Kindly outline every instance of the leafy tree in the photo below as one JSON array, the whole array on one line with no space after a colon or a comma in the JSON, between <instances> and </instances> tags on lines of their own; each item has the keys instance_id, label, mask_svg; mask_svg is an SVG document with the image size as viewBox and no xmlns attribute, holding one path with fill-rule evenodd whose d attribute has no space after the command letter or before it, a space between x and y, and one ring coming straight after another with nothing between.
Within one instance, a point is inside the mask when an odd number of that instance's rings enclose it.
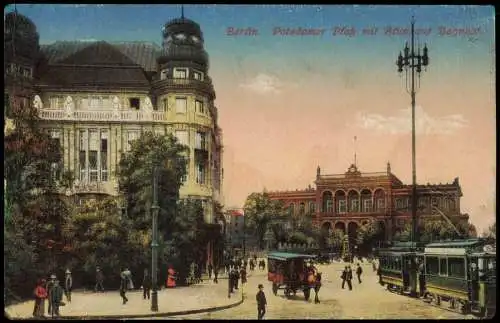
<instances>
[{"instance_id":1,"label":"leafy tree","mask_svg":"<svg viewBox=\"0 0 500 323\"><path fill-rule=\"evenodd\" d=\"M10 115L15 126L5 133L4 142L4 178L5 182L4 209L8 217L4 217L5 247L4 254L10 259L9 264L6 268L5 276L9 277L6 288L13 294L23 295L28 289L31 297L32 286L41 275L45 276L61 264L65 257L65 242L62 229L69 213L70 207L61 196L52 193L56 187L57 183L52 176L51 163L60 161L61 155L61 148L53 141L47 133L38 127L37 111L31 106L25 106L15 100L9 99Z\"/></svg>"},{"instance_id":2,"label":"leafy tree","mask_svg":"<svg viewBox=\"0 0 500 323\"><path fill-rule=\"evenodd\" d=\"M360 226L357 232L355 240L360 252L367 252L371 251L371 247L374 246L377 240L380 240L381 236L383 233L382 229L380 225L377 221L372 221Z\"/></svg>"},{"instance_id":3,"label":"leafy tree","mask_svg":"<svg viewBox=\"0 0 500 323\"><path fill-rule=\"evenodd\" d=\"M482 236L485 238L493 241L496 242L496 221L491 225L483 232Z\"/></svg>"},{"instance_id":4,"label":"leafy tree","mask_svg":"<svg viewBox=\"0 0 500 323\"><path fill-rule=\"evenodd\" d=\"M245 214L248 218L247 224L249 229L255 232L260 249L264 249L264 238L268 225L273 218L284 216L285 212L286 212L283 207L283 202L279 201L270 200L268 193L264 192L262 193L253 193L248 196L245 202L244 209Z\"/></svg>"}]
</instances>

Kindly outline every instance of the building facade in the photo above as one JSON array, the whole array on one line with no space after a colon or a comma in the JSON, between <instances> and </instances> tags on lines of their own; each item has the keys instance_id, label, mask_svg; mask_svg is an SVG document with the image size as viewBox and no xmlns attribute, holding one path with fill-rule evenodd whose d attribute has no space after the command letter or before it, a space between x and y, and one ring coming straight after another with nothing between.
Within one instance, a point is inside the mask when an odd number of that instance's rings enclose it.
<instances>
[{"instance_id":1,"label":"building facade","mask_svg":"<svg viewBox=\"0 0 500 323\"><path fill-rule=\"evenodd\" d=\"M314 224L324 229L332 230L336 229L348 234L350 239L354 238L359 227L371 221L379 222L384 238L390 240L395 233L402 230L407 223L411 223L411 198L412 186L402 183L391 171L389 162L385 172L361 173L353 163L344 174L322 174L318 165L315 183L315 188L310 187L304 190L267 192L272 200L283 200L291 215L300 216L311 215ZM442 217L432 210L437 208L450 218L457 217L461 221L468 222L468 215L460 213L460 200L462 193L458 177L452 183L417 185L418 206L417 218L436 217Z\"/></svg>"},{"instance_id":2,"label":"building facade","mask_svg":"<svg viewBox=\"0 0 500 323\"><path fill-rule=\"evenodd\" d=\"M183 144L189 147L187 174L180 189L181 198L197 199L203 202L205 222L209 225L218 225L214 215L214 202L222 202L223 153L222 132L218 124L218 112L214 102L216 96L212 81L208 74L209 59L204 47L203 33L197 23L183 17L169 21L162 29L162 47L152 43L138 42L109 43L104 41L88 42L64 41L40 46L36 26L27 18L12 11L5 16L5 93L7 101L17 100L23 106L34 105L40 119L39 125L48 131L53 139L61 145L63 153L60 162L52 164L54 180L61 181L64 171L71 171L75 178L73 188L63 193L69 196L76 196L78 201L101 196L118 196L117 168L122 155L130 150L131 142L139 138L144 131L152 131L159 134L172 134ZM209 259L213 247L209 243Z\"/></svg>"}]
</instances>

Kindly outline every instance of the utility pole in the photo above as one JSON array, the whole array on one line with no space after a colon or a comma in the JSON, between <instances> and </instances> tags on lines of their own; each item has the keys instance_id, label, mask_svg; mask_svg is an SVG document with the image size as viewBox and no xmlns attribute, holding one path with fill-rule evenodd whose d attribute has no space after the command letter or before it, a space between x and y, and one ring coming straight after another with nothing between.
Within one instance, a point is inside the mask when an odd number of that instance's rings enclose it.
<instances>
[{"instance_id":1,"label":"utility pole","mask_svg":"<svg viewBox=\"0 0 500 323\"><path fill-rule=\"evenodd\" d=\"M152 274L152 296L151 311L158 312L158 285L157 281L158 263L157 265L158 259L158 214L159 210L158 201L158 188L157 167L158 166L154 165L153 172L153 203L151 208L152 218Z\"/></svg>"},{"instance_id":2,"label":"utility pole","mask_svg":"<svg viewBox=\"0 0 500 323\"><path fill-rule=\"evenodd\" d=\"M420 46L416 51L415 46L415 20L412 16L411 23L411 43L409 48L406 42L404 49L404 56L400 51L396 64L398 68L398 72L401 73L405 70L405 75L407 90L411 96L412 122L412 200L412 229L411 236L412 248L415 252L418 241L417 212L418 200L416 182L416 144L415 121L415 107L416 103L415 97L416 95L415 72L418 73L419 81L422 67L426 67L429 63L428 50L426 45L424 46L422 56L420 53ZM416 277L410 277L411 287L411 295L416 297ZM416 266L415 259L412 262L412 266ZM410 77L408 76L408 72L410 72ZM412 274L415 270L411 270ZM410 84L408 86L408 80Z\"/></svg>"}]
</instances>

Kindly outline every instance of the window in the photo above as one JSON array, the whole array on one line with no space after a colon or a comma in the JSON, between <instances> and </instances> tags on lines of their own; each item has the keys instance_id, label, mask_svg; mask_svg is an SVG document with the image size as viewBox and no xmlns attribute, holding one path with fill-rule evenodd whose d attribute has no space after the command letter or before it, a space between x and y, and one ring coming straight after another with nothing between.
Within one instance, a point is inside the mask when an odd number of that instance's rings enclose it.
<instances>
[{"instance_id":1,"label":"window","mask_svg":"<svg viewBox=\"0 0 500 323\"><path fill-rule=\"evenodd\" d=\"M439 258L439 275L442 276L446 276L448 275L447 268L447 259L445 258Z\"/></svg>"},{"instance_id":2,"label":"window","mask_svg":"<svg viewBox=\"0 0 500 323\"><path fill-rule=\"evenodd\" d=\"M326 201L326 212L328 213L332 213L333 211L333 200L330 198L329 197Z\"/></svg>"},{"instance_id":3,"label":"window","mask_svg":"<svg viewBox=\"0 0 500 323\"><path fill-rule=\"evenodd\" d=\"M372 210L372 201L369 199L367 199L363 201L363 212L371 212Z\"/></svg>"},{"instance_id":4,"label":"window","mask_svg":"<svg viewBox=\"0 0 500 323\"><path fill-rule=\"evenodd\" d=\"M202 163L198 163L197 165L196 182L196 183L201 184L205 184L205 175L206 177L205 170L205 165Z\"/></svg>"},{"instance_id":5,"label":"window","mask_svg":"<svg viewBox=\"0 0 500 323\"><path fill-rule=\"evenodd\" d=\"M188 180L189 167L189 163L187 163L185 171L185 174L181 177L181 181L182 183L186 183Z\"/></svg>"},{"instance_id":6,"label":"window","mask_svg":"<svg viewBox=\"0 0 500 323\"><path fill-rule=\"evenodd\" d=\"M98 131L96 130L90 130L89 133L89 180L92 182L98 181L98 158L99 142Z\"/></svg>"},{"instance_id":7,"label":"window","mask_svg":"<svg viewBox=\"0 0 500 323\"><path fill-rule=\"evenodd\" d=\"M187 99L185 98L176 98L176 113L186 113L187 109Z\"/></svg>"},{"instance_id":8,"label":"window","mask_svg":"<svg viewBox=\"0 0 500 323\"><path fill-rule=\"evenodd\" d=\"M300 215L303 215L305 212L305 203L300 203L299 212Z\"/></svg>"},{"instance_id":9,"label":"window","mask_svg":"<svg viewBox=\"0 0 500 323\"><path fill-rule=\"evenodd\" d=\"M133 131L128 131L127 136L126 151L130 151L132 147L131 145L133 141L137 140L139 137L139 132L135 130Z\"/></svg>"},{"instance_id":10,"label":"window","mask_svg":"<svg viewBox=\"0 0 500 323\"><path fill-rule=\"evenodd\" d=\"M379 198L378 200L377 198L377 208L379 211L383 211L385 208L385 200L383 198Z\"/></svg>"},{"instance_id":11,"label":"window","mask_svg":"<svg viewBox=\"0 0 500 323\"><path fill-rule=\"evenodd\" d=\"M90 97L89 104L89 108L92 109L100 109L100 98L95 96L94 97Z\"/></svg>"},{"instance_id":12,"label":"window","mask_svg":"<svg viewBox=\"0 0 500 323\"><path fill-rule=\"evenodd\" d=\"M160 80L165 80L167 77L167 71L168 70L165 69L161 70L160 75Z\"/></svg>"},{"instance_id":13,"label":"window","mask_svg":"<svg viewBox=\"0 0 500 323\"><path fill-rule=\"evenodd\" d=\"M340 199L338 203L339 203L338 206L339 209L338 210L339 213L346 213L346 200L344 199Z\"/></svg>"},{"instance_id":14,"label":"window","mask_svg":"<svg viewBox=\"0 0 500 323\"><path fill-rule=\"evenodd\" d=\"M176 132L175 130L175 135L179 143L183 145L189 146L189 142L188 131L182 130L177 130Z\"/></svg>"},{"instance_id":15,"label":"window","mask_svg":"<svg viewBox=\"0 0 500 323\"><path fill-rule=\"evenodd\" d=\"M431 200L431 206L433 207L437 207L438 205L438 201L436 197L432 197Z\"/></svg>"},{"instance_id":16,"label":"window","mask_svg":"<svg viewBox=\"0 0 500 323\"><path fill-rule=\"evenodd\" d=\"M108 132L104 129L101 133L100 158L101 172L100 177L101 181L105 182L108 181L108 169L107 164L108 158Z\"/></svg>"},{"instance_id":17,"label":"window","mask_svg":"<svg viewBox=\"0 0 500 323\"><path fill-rule=\"evenodd\" d=\"M185 34L181 33L177 34L175 36L176 39L181 40L185 40L187 38Z\"/></svg>"},{"instance_id":18,"label":"window","mask_svg":"<svg viewBox=\"0 0 500 323\"><path fill-rule=\"evenodd\" d=\"M309 202L309 209L310 213L315 213L315 206L316 206L315 202Z\"/></svg>"},{"instance_id":19,"label":"window","mask_svg":"<svg viewBox=\"0 0 500 323\"><path fill-rule=\"evenodd\" d=\"M79 155L79 161L80 177L80 181L86 181L87 179L86 175L87 175L86 171L87 167L86 160L86 154L88 147L87 134L86 130L80 130L79 135L80 141L79 150L80 148Z\"/></svg>"},{"instance_id":20,"label":"window","mask_svg":"<svg viewBox=\"0 0 500 323\"><path fill-rule=\"evenodd\" d=\"M355 200L351 200L351 212L359 212L359 200L357 199L353 199Z\"/></svg>"},{"instance_id":21,"label":"window","mask_svg":"<svg viewBox=\"0 0 500 323\"><path fill-rule=\"evenodd\" d=\"M427 198L425 197L420 197L419 196L418 201L419 210L423 211L427 209Z\"/></svg>"},{"instance_id":22,"label":"window","mask_svg":"<svg viewBox=\"0 0 500 323\"><path fill-rule=\"evenodd\" d=\"M132 108L138 110L140 109L140 99L135 97L133 98L129 98L129 102L130 108Z\"/></svg>"},{"instance_id":23,"label":"window","mask_svg":"<svg viewBox=\"0 0 500 323\"><path fill-rule=\"evenodd\" d=\"M181 79L186 79L187 77L188 72L186 68L174 68L174 78Z\"/></svg>"},{"instance_id":24,"label":"window","mask_svg":"<svg viewBox=\"0 0 500 323\"><path fill-rule=\"evenodd\" d=\"M432 275L437 275L439 272L439 259L436 257L425 257L426 273Z\"/></svg>"},{"instance_id":25,"label":"window","mask_svg":"<svg viewBox=\"0 0 500 323\"><path fill-rule=\"evenodd\" d=\"M456 211L456 204L454 199L448 199L447 202L447 207L449 211Z\"/></svg>"},{"instance_id":26,"label":"window","mask_svg":"<svg viewBox=\"0 0 500 323\"><path fill-rule=\"evenodd\" d=\"M203 80L203 74L200 72L194 71L193 74L194 79L201 81Z\"/></svg>"},{"instance_id":27,"label":"window","mask_svg":"<svg viewBox=\"0 0 500 323\"><path fill-rule=\"evenodd\" d=\"M163 112L164 111L168 111L168 99L166 98L165 97L162 101Z\"/></svg>"},{"instance_id":28,"label":"window","mask_svg":"<svg viewBox=\"0 0 500 323\"><path fill-rule=\"evenodd\" d=\"M196 149L207 150L206 139L206 134L202 132L198 132L196 133L195 142L195 147Z\"/></svg>"},{"instance_id":29,"label":"window","mask_svg":"<svg viewBox=\"0 0 500 323\"><path fill-rule=\"evenodd\" d=\"M449 258L448 259L448 270L449 276L459 278L465 278L465 262L464 258L457 258L451 257Z\"/></svg>"},{"instance_id":30,"label":"window","mask_svg":"<svg viewBox=\"0 0 500 323\"><path fill-rule=\"evenodd\" d=\"M50 108L53 109L59 109L60 100L59 100L60 98L56 96L52 96L54 97L50 97L49 101L50 103Z\"/></svg>"},{"instance_id":31,"label":"window","mask_svg":"<svg viewBox=\"0 0 500 323\"><path fill-rule=\"evenodd\" d=\"M195 102L195 108L197 113L205 114L204 110L204 106L203 101L197 100Z\"/></svg>"}]
</instances>

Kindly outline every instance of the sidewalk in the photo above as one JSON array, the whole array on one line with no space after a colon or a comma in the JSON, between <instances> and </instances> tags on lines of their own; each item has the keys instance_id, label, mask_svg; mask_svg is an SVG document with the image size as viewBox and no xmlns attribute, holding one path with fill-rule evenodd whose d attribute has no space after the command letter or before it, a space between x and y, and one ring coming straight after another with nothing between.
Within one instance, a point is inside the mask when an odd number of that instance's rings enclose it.
<instances>
[{"instance_id":1,"label":"sidewalk","mask_svg":"<svg viewBox=\"0 0 500 323\"><path fill-rule=\"evenodd\" d=\"M242 300L241 289L236 291L228 298L227 281L217 283L203 281L205 282L187 287L180 287L172 289L163 289L158 292L158 312L151 312L151 301L143 299L142 291L127 292L128 303L124 305L118 291L101 293L85 292L78 292L72 293L72 303L68 303L64 296L65 306L60 307L61 318L73 319L94 318L109 319L183 315L220 310L240 305ZM11 319L21 319L32 318L34 300L6 307L5 312ZM47 302L44 309L47 316Z\"/></svg>"}]
</instances>

